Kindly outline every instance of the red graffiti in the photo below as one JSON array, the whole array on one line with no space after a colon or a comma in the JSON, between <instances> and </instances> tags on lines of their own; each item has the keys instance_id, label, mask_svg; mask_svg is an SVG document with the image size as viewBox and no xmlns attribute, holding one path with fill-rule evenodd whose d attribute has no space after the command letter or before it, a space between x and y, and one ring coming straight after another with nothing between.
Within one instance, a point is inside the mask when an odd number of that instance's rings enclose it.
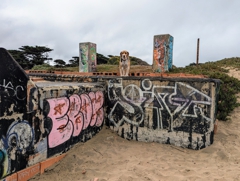
<instances>
[{"instance_id":1,"label":"red graffiti","mask_svg":"<svg viewBox=\"0 0 240 181\"><path fill-rule=\"evenodd\" d=\"M60 104L55 107L54 108L55 112L54 115L58 114L56 113L62 114L62 108L64 107L65 103L61 104Z\"/></svg>"},{"instance_id":2,"label":"red graffiti","mask_svg":"<svg viewBox=\"0 0 240 181\"><path fill-rule=\"evenodd\" d=\"M49 147L51 148L63 143L68 140L71 136L75 137L79 135L83 129L87 129L89 125L98 127L102 125L104 117L103 105L104 101L104 94L100 91L95 92L91 92L87 95L88 94L83 94L79 95L75 94L72 95L68 98L66 97L50 99L47 100L50 106L50 110L49 111L48 116L52 121L52 129L50 132L48 137L49 141Z\"/></svg>"}]
</instances>

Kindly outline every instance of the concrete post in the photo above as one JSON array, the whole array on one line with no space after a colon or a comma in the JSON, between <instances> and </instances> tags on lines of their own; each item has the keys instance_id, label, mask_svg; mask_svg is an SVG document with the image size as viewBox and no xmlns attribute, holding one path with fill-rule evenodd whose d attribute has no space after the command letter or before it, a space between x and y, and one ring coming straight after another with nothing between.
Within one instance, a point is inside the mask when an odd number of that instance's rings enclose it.
<instances>
[{"instance_id":1,"label":"concrete post","mask_svg":"<svg viewBox=\"0 0 240 181\"><path fill-rule=\"evenodd\" d=\"M167 34L163 34L161 35L156 35L154 36L153 47L153 68L154 72L165 72L172 68L172 64L173 48L173 38L171 35Z\"/></svg>"},{"instance_id":2,"label":"concrete post","mask_svg":"<svg viewBox=\"0 0 240 181\"><path fill-rule=\"evenodd\" d=\"M79 72L95 72L96 70L97 61L96 50L96 44L94 43L89 42L79 43Z\"/></svg>"},{"instance_id":3,"label":"concrete post","mask_svg":"<svg viewBox=\"0 0 240 181\"><path fill-rule=\"evenodd\" d=\"M199 47L200 39L198 37L197 44L197 52L196 65L198 65L199 61Z\"/></svg>"}]
</instances>

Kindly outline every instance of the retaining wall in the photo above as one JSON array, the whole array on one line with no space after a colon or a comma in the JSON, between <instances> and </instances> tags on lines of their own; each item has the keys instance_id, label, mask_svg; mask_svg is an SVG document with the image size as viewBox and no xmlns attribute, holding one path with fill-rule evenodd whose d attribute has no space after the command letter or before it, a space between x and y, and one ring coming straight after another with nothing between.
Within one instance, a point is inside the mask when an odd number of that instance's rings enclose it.
<instances>
[{"instance_id":1,"label":"retaining wall","mask_svg":"<svg viewBox=\"0 0 240 181\"><path fill-rule=\"evenodd\" d=\"M40 71L31 71L26 73L4 48L0 48L0 60L1 64L0 77L0 94L1 98L0 105L0 173L1 178L11 174L13 179L24 171L24 169L36 168L43 170L47 164L43 165L44 161L66 152L75 144L79 142L85 142L100 131L104 123L124 138L140 141L165 143L193 149L200 149L213 144L217 97L220 81L199 76L180 74L133 74L129 77L120 77L115 73L107 74L85 73L71 74Z\"/></svg>"}]
</instances>

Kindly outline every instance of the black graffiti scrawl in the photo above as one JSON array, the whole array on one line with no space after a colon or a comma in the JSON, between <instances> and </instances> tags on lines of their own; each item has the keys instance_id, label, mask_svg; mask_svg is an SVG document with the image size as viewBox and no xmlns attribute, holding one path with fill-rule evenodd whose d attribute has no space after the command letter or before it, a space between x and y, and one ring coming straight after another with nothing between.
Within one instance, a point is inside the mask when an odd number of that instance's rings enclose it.
<instances>
[{"instance_id":1,"label":"black graffiti scrawl","mask_svg":"<svg viewBox=\"0 0 240 181\"><path fill-rule=\"evenodd\" d=\"M208 82L189 83L182 81L166 81L146 79L133 81L129 84L128 81L121 79L112 79L108 81L108 124L123 137L129 139L135 139L141 141L154 141L172 144L180 144L176 137L176 132L183 141L181 146L197 149L203 148L207 144L211 144L212 140L212 134L214 118L214 111L212 98L214 83Z\"/></svg>"},{"instance_id":2,"label":"black graffiti scrawl","mask_svg":"<svg viewBox=\"0 0 240 181\"><path fill-rule=\"evenodd\" d=\"M26 119L27 119L27 83L29 79L22 68L19 65L12 57L4 48L0 48L0 61L1 65L0 76L0 179L6 175L15 172L24 168L26 168L29 154L33 151L33 142L34 132L31 126Z\"/></svg>"},{"instance_id":3,"label":"black graffiti scrawl","mask_svg":"<svg viewBox=\"0 0 240 181\"><path fill-rule=\"evenodd\" d=\"M3 115L9 116L13 114L13 112L23 113L26 112L26 106L19 106L22 105L26 105L27 86L27 82L29 78L20 66L11 56L5 49L1 48L0 49L0 61L1 65L0 78L0 98L1 102L0 107L0 117L5 116Z\"/></svg>"}]
</instances>

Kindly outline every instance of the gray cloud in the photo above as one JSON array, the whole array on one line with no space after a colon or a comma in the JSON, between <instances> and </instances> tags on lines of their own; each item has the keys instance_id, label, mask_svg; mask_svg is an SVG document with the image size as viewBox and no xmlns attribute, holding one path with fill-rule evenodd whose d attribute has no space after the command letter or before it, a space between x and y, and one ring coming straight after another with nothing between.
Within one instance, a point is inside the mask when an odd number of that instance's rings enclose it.
<instances>
[{"instance_id":1,"label":"gray cloud","mask_svg":"<svg viewBox=\"0 0 240 181\"><path fill-rule=\"evenodd\" d=\"M22 46L27 45L33 46L38 45L47 46L55 50L49 55L54 59L61 59L68 61L73 56L78 56L78 46L80 42L92 42L97 44L97 52L106 55L118 55L121 50L125 49L129 51L132 56L138 57L152 64L153 50L153 36L160 34L170 34L174 37L173 56L173 64L177 66L184 66L196 61L196 54L197 38L200 38L200 62L215 61L223 58L240 56L240 41L239 39L240 25L239 21L240 17L240 1L236 0L227 1L225 0L212 1L204 0L199 1L187 0L113 0L75 0L65 1L53 0L49 1L45 0L37 0L33 1L29 0L14 0L8 1L4 0L0 5L0 21L1 25L0 32L0 46L9 49L17 49Z\"/></svg>"}]
</instances>

